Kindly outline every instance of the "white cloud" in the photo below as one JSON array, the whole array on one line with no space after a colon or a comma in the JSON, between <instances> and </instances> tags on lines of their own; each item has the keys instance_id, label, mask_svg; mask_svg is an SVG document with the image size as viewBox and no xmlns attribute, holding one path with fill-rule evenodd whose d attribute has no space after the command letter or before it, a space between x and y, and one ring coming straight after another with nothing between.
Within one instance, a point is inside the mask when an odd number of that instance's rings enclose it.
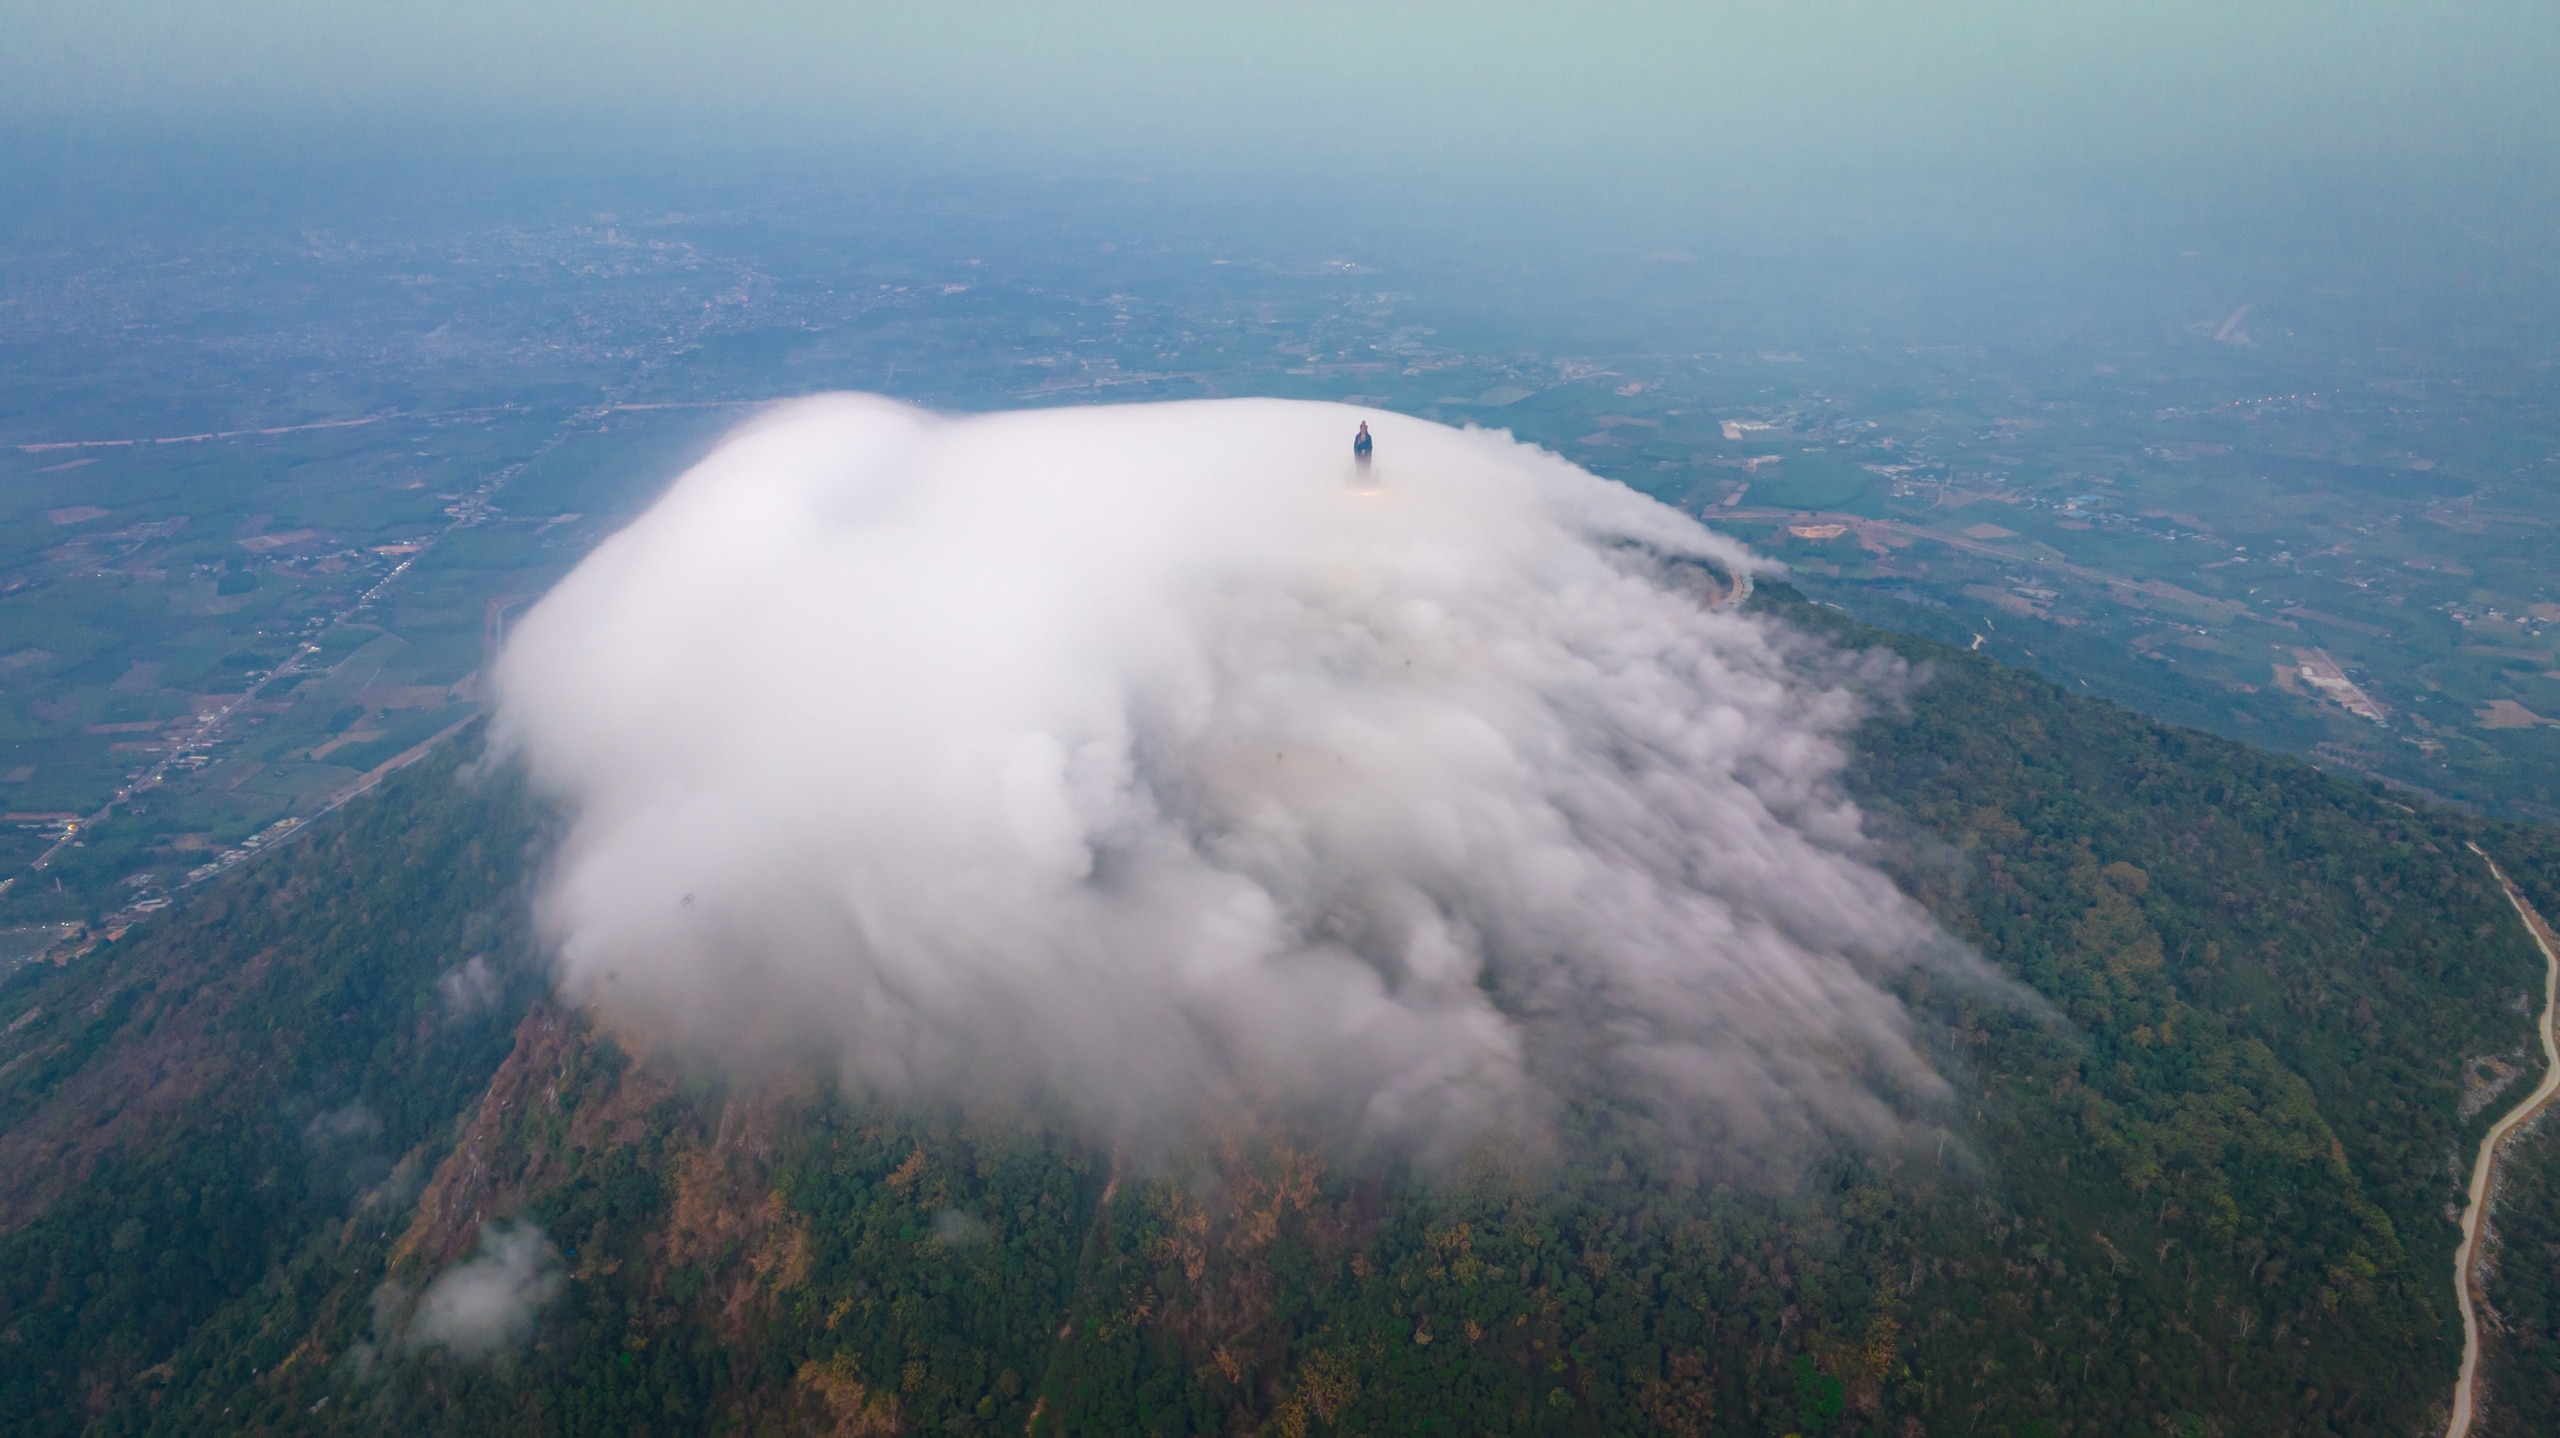
<instances>
[{"instance_id":1,"label":"white cloud","mask_svg":"<svg viewBox=\"0 0 2560 1438\"><path fill-rule=\"evenodd\" d=\"M446 1346L462 1357L486 1357L518 1345L529 1336L537 1309L559 1293L564 1283L557 1252L537 1227L484 1224L475 1256L447 1270L425 1291L407 1328L405 1340L410 1347Z\"/></svg>"},{"instance_id":2,"label":"white cloud","mask_svg":"<svg viewBox=\"0 0 2560 1438\"><path fill-rule=\"evenodd\" d=\"M381 1119L360 1100L337 1109L317 1114L305 1127L306 1140L322 1145L369 1141L382 1132Z\"/></svg>"},{"instance_id":3,"label":"white cloud","mask_svg":"<svg viewBox=\"0 0 2560 1438\"><path fill-rule=\"evenodd\" d=\"M501 985L498 975L484 955L474 955L461 964L439 976L435 984L450 1017L459 1018L476 1013L493 1005L500 995Z\"/></svg>"},{"instance_id":4,"label":"white cloud","mask_svg":"<svg viewBox=\"0 0 2560 1438\"><path fill-rule=\"evenodd\" d=\"M1745 552L1685 516L1507 437L1333 405L1251 400L943 418L866 396L787 405L736 434L530 612L500 663L501 731L574 820L543 903L568 992L740 1059L818 1043L884 1097L1055 1105L1115 1141L1172 1132L1206 1114L1279 1108L1345 1135L1443 1156L1486 1138L1535 1143L1562 1104L1594 1100L1670 1144L1699 1151L1890 1127L1899 1101L1937 1089L1879 975L1943 945L1912 903L1860 859L1860 817L1832 782L1861 702L1807 642L1771 622L1702 604L1696 566L1747 567ZM1347 442L1363 417L1379 437L1375 492L1354 481Z\"/></svg>"}]
</instances>

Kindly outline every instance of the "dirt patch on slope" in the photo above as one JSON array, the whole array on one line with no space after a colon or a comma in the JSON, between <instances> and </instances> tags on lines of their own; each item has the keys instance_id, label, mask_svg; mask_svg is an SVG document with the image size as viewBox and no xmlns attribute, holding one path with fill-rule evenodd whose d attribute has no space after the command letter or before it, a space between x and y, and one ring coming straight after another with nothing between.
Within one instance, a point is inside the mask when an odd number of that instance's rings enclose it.
<instances>
[{"instance_id":1,"label":"dirt patch on slope","mask_svg":"<svg viewBox=\"0 0 2560 1438\"><path fill-rule=\"evenodd\" d=\"M17 1108L10 1086L24 1085L26 1108L0 1132L0 1232L15 1228L40 1216L58 1197L86 1181L106 1157L138 1147L161 1132L179 1111L218 1082L233 1066L214 1033L220 1016L262 983L278 956L270 949L225 974L213 974L204 958L185 958L144 979L127 974L68 1013L36 1014L0 1045L0 1105ZM50 1067L80 1047L89 1047L96 1056L46 1087ZM119 1012L123 1015L101 1042L93 1026Z\"/></svg>"}]
</instances>

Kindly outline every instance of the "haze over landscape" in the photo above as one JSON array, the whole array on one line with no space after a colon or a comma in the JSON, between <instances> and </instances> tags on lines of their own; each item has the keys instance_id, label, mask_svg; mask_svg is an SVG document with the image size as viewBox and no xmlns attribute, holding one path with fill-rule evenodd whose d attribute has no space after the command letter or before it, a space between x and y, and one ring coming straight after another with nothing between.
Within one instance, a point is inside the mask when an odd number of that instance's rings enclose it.
<instances>
[{"instance_id":1,"label":"haze over landscape","mask_svg":"<svg viewBox=\"0 0 2560 1438\"><path fill-rule=\"evenodd\" d=\"M2560 1148L2545 1118L2560 812L2558 15L2530 5L1436 7L544 4L388 14L302 4L0 7L0 994L0 1427L16 1432L2543 1433L2560 1420Z\"/></svg>"}]
</instances>

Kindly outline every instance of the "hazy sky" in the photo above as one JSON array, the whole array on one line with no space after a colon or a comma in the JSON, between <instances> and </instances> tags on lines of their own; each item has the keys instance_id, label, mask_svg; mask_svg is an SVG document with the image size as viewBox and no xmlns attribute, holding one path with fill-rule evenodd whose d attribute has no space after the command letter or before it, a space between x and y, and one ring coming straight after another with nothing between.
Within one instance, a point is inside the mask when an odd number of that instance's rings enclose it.
<instances>
[{"instance_id":1,"label":"hazy sky","mask_svg":"<svg viewBox=\"0 0 2560 1438\"><path fill-rule=\"evenodd\" d=\"M2547 3L2269 4L2204 3L1520 5L717 5L688 0L463 0L427 7L312 0L0 0L0 117L49 130L253 119L314 125L353 120L557 140L563 133L696 142L921 144L981 159L1286 168L1515 167L1525 172L1751 171L1928 164L2029 172L2060 166L2200 166L2412 178L2478 162L2538 171L2560 133L2560 6Z\"/></svg>"}]
</instances>

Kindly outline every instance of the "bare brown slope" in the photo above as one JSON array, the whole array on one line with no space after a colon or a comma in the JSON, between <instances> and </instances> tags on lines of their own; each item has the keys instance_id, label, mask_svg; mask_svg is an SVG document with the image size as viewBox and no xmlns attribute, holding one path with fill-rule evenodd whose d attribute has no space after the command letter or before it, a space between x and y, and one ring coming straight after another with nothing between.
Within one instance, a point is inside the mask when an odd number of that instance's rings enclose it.
<instances>
[{"instance_id":1,"label":"bare brown slope","mask_svg":"<svg viewBox=\"0 0 2560 1438\"><path fill-rule=\"evenodd\" d=\"M661 1276L688 1267L710 1275L707 1303L732 1331L742 1330L759 1295L796 1289L807 1277L807 1231L772 1187L771 1164L784 1110L804 1093L790 1084L729 1095L709 1117L683 1099L664 1062L633 1061L583 1013L537 1003L518 1026L515 1046L427 1187L388 1264L395 1279L422 1281L470 1250L482 1225L517 1215L545 1194L574 1181L611 1151L648 1143L673 1200L644 1242L651 1265Z\"/></svg>"},{"instance_id":2,"label":"bare brown slope","mask_svg":"<svg viewBox=\"0 0 2560 1438\"><path fill-rule=\"evenodd\" d=\"M459 780L460 752L402 774L395 797L359 803L152 923L13 990L29 996L0 1032L0 1233L27 1225L117 1154L138 1154L174 1131L191 1107L209 1103L240 1121L276 1122L284 1106L323 1101L333 1086L357 1085L377 1050L414 1054L479 1045L457 1022L486 1020L512 996L519 1003L531 956L522 920L526 815L506 784ZM435 997L438 977L479 952L493 987L467 1016Z\"/></svg>"},{"instance_id":3,"label":"bare brown slope","mask_svg":"<svg viewBox=\"0 0 2560 1438\"><path fill-rule=\"evenodd\" d=\"M278 957L273 951L259 952L237 967L221 972L207 951L169 953L165 965L133 960L92 998L43 1047L29 1046L0 1063L0 1075L55 1081L25 1096L27 1112L0 1134L0 1231L22 1226L89 1177L103 1157L140 1145L163 1131L180 1110L231 1071L232 1061L214 1036L219 1021L246 992L253 992ZM88 1061L58 1076L47 1069L92 1037L72 1025L106 1018L112 1009L122 1014Z\"/></svg>"}]
</instances>

